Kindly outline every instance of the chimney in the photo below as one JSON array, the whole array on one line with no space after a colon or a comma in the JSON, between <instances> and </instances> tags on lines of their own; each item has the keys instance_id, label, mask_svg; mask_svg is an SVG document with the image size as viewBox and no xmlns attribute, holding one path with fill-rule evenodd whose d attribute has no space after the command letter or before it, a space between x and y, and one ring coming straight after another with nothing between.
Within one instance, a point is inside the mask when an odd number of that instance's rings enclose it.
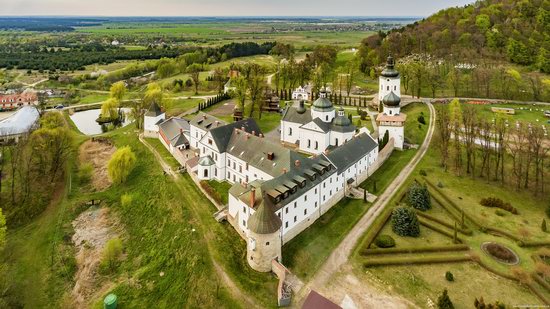
<instances>
[{"instance_id":1,"label":"chimney","mask_svg":"<svg viewBox=\"0 0 550 309\"><path fill-rule=\"evenodd\" d=\"M274 153L272 152L268 152L267 155L267 159L271 161L274 159Z\"/></svg>"},{"instance_id":2,"label":"chimney","mask_svg":"<svg viewBox=\"0 0 550 309\"><path fill-rule=\"evenodd\" d=\"M242 131L245 131L245 127L243 125L241 128Z\"/></svg>"},{"instance_id":3,"label":"chimney","mask_svg":"<svg viewBox=\"0 0 550 309\"><path fill-rule=\"evenodd\" d=\"M183 134L183 128L180 128L180 134Z\"/></svg>"},{"instance_id":4,"label":"chimney","mask_svg":"<svg viewBox=\"0 0 550 309\"><path fill-rule=\"evenodd\" d=\"M203 114L203 119L207 119L207 118L206 114Z\"/></svg>"},{"instance_id":5,"label":"chimney","mask_svg":"<svg viewBox=\"0 0 550 309\"><path fill-rule=\"evenodd\" d=\"M260 138L263 138L264 136L261 132L259 135Z\"/></svg>"},{"instance_id":6,"label":"chimney","mask_svg":"<svg viewBox=\"0 0 550 309\"><path fill-rule=\"evenodd\" d=\"M295 163L295 167L300 167L301 164L300 160L296 160Z\"/></svg>"},{"instance_id":7,"label":"chimney","mask_svg":"<svg viewBox=\"0 0 550 309\"><path fill-rule=\"evenodd\" d=\"M255 200L255 190L257 190L253 187L251 190L251 194L250 205L251 208L254 208Z\"/></svg>"},{"instance_id":8,"label":"chimney","mask_svg":"<svg viewBox=\"0 0 550 309\"><path fill-rule=\"evenodd\" d=\"M250 134L247 133L246 135L246 139L247 141L250 137Z\"/></svg>"},{"instance_id":9,"label":"chimney","mask_svg":"<svg viewBox=\"0 0 550 309\"><path fill-rule=\"evenodd\" d=\"M220 124L220 122L219 121L215 121L216 126L219 126Z\"/></svg>"},{"instance_id":10,"label":"chimney","mask_svg":"<svg viewBox=\"0 0 550 309\"><path fill-rule=\"evenodd\" d=\"M287 169L285 168L283 168L282 172L283 170L283 174L286 174L287 173Z\"/></svg>"},{"instance_id":11,"label":"chimney","mask_svg":"<svg viewBox=\"0 0 550 309\"><path fill-rule=\"evenodd\" d=\"M256 133L254 129L252 132L252 135L256 135Z\"/></svg>"}]
</instances>

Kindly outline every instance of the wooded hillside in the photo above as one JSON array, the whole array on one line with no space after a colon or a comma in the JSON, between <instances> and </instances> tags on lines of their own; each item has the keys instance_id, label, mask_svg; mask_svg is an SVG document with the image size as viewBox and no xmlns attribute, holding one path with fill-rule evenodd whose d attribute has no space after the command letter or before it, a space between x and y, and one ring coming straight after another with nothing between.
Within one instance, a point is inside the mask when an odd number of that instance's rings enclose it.
<instances>
[{"instance_id":1,"label":"wooded hillside","mask_svg":"<svg viewBox=\"0 0 550 309\"><path fill-rule=\"evenodd\" d=\"M529 66L541 72L550 73L550 0L484 0L462 7L454 7L443 10L423 20L399 29L393 30L386 34L381 32L363 40L360 50L362 61L362 69L367 72L372 67L381 63L390 52L399 58L414 53L425 53L435 56L458 61L480 59L507 60L513 63Z\"/></svg>"}]
</instances>

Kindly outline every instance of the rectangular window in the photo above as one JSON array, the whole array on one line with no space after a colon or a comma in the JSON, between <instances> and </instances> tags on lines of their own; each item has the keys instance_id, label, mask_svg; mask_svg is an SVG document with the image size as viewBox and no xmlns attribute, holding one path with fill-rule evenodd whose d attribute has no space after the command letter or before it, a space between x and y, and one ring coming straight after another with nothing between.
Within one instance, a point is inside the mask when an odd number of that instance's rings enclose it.
<instances>
[{"instance_id":1,"label":"rectangular window","mask_svg":"<svg viewBox=\"0 0 550 309\"><path fill-rule=\"evenodd\" d=\"M246 226L246 221L245 220L241 221L243 222L243 226L247 227Z\"/></svg>"},{"instance_id":2,"label":"rectangular window","mask_svg":"<svg viewBox=\"0 0 550 309\"><path fill-rule=\"evenodd\" d=\"M304 209L304 215L307 215L307 209Z\"/></svg>"},{"instance_id":3,"label":"rectangular window","mask_svg":"<svg viewBox=\"0 0 550 309\"><path fill-rule=\"evenodd\" d=\"M297 216L294 216L294 221L296 224L297 220Z\"/></svg>"},{"instance_id":4,"label":"rectangular window","mask_svg":"<svg viewBox=\"0 0 550 309\"><path fill-rule=\"evenodd\" d=\"M315 208L317 208L318 204L318 202L315 202Z\"/></svg>"},{"instance_id":5,"label":"rectangular window","mask_svg":"<svg viewBox=\"0 0 550 309\"><path fill-rule=\"evenodd\" d=\"M285 207L285 213L288 214L288 207Z\"/></svg>"},{"instance_id":6,"label":"rectangular window","mask_svg":"<svg viewBox=\"0 0 550 309\"><path fill-rule=\"evenodd\" d=\"M289 221L285 222L285 228L288 228L288 222Z\"/></svg>"},{"instance_id":7,"label":"rectangular window","mask_svg":"<svg viewBox=\"0 0 550 309\"><path fill-rule=\"evenodd\" d=\"M307 195L304 196L304 201L307 201Z\"/></svg>"},{"instance_id":8,"label":"rectangular window","mask_svg":"<svg viewBox=\"0 0 550 309\"><path fill-rule=\"evenodd\" d=\"M246 208L247 207L243 206L243 213L247 214L246 213Z\"/></svg>"},{"instance_id":9,"label":"rectangular window","mask_svg":"<svg viewBox=\"0 0 550 309\"><path fill-rule=\"evenodd\" d=\"M297 202L294 202L294 208L298 207L297 206Z\"/></svg>"},{"instance_id":10,"label":"rectangular window","mask_svg":"<svg viewBox=\"0 0 550 309\"><path fill-rule=\"evenodd\" d=\"M315 193L316 195L317 193L317 189L316 187L314 191Z\"/></svg>"}]
</instances>

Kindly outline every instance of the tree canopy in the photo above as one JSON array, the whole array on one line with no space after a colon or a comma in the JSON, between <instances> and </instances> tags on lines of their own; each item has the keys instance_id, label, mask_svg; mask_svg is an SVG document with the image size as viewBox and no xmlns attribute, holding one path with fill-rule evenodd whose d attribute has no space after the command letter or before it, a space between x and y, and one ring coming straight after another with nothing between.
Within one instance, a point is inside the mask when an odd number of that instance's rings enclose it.
<instances>
[{"instance_id":1,"label":"tree canopy","mask_svg":"<svg viewBox=\"0 0 550 309\"><path fill-rule=\"evenodd\" d=\"M108 174L111 180L115 183L121 183L125 182L128 176L134 168L137 159L130 146L124 146L116 151L112 156L108 163Z\"/></svg>"}]
</instances>

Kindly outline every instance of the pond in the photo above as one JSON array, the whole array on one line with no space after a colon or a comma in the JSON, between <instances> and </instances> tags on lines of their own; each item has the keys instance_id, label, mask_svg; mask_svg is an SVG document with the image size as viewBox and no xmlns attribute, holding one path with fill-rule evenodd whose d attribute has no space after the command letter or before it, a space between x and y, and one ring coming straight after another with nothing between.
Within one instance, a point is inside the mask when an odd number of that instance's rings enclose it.
<instances>
[{"instance_id":1,"label":"pond","mask_svg":"<svg viewBox=\"0 0 550 309\"><path fill-rule=\"evenodd\" d=\"M70 118L76 126L80 132L86 135L94 135L101 134L120 127L123 127L131 123L131 122L128 116L130 109L126 108L121 109L125 115L122 122L116 124L112 123L99 124L96 120L99 116L102 110L98 109L94 109L83 111L75 112Z\"/></svg>"}]
</instances>

